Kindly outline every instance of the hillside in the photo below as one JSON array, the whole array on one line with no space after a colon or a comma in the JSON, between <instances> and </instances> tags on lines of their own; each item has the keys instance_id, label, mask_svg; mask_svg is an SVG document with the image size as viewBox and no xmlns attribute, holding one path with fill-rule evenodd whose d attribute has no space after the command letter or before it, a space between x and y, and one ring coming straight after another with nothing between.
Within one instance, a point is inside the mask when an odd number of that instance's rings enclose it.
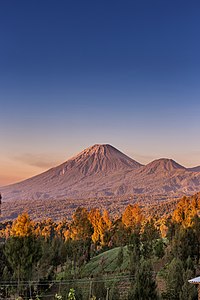
<instances>
[{"instance_id":1,"label":"hillside","mask_svg":"<svg viewBox=\"0 0 200 300\"><path fill-rule=\"evenodd\" d=\"M117 287L121 299L128 299L128 292L131 286L130 279L130 258L128 249L127 245L123 247L115 247L95 256L87 263L81 267L78 271L79 277L82 278L78 280L78 286L87 294L90 288L91 281L93 285L95 281L104 281L107 289L108 287L110 296L112 295L114 289ZM158 274L162 269L165 263L166 258L159 259L155 257L152 260L154 270L154 274L157 274L156 279L159 289L162 290L163 286L163 280ZM65 280L67 275L69 276L67 269L66 270L57 274L57 280ZM122 259L119 264L119 256L121 251L122 253Z\"/></svg>"},{"instance_id":2,"label":"hillside","mask_svg":"<svg viewBox=\"0 0 200 300\"><path fill-rule=\"evenodd\" d=\"M170 159L158 159L144 166L124 154L110 145L95 145L86 149L77 155L68 160L64 163L32 178L26 180L6 187L2 187L1 191L3 195L3 200L14 200L63 199L68 198L77 199L81 199L111 196L119 196L137 194L155 194L182 195L183 193L190 194L199 191L200 181L200 173L197 168L192 168L188 169L180 165L176 162Z\"/></svg>"},{"instance_id":3,"label":"hillside","mask_svg":"<svg viewBox=\"0 0 200 300\"><path fill-rule=\"evenodd\" d=\"M105 196L110 194L109 190L110 188L105 186L110 184L112 178L117 177L117 181L122 180L125 173L131 170L134 170L142 166L142 165L127 156L115 148L109 145L94 145L94 146L87 148L76 156L68 160L64 163L45 172L34 177L13 185L1 188L1 191L5 200L44 199L56 199L65 197L76 198L82 198L100 196Z\"/></svg>"},{"instance_id":4,"label":"hillside","mask_svg":"<svg viewBox=\"0 0 200 300\"><path fill-rule=\"evenodd\" d=\"M190 195L200 190L200 174L198 167L188 169L171 159L163 158L153 161L146 165L143 165L124 154L109 144L101 145L97 144L84 150L77 155L71 158L62 164L36 176L18 183L1 188L0 191L3 195L1 220L12 219L25 210L36 219L40 219L46 217L51 217L56 220L69 215L79 206L84 206L88 208L97 207L105 209L114 214L122 211L127 204L138 202L143 206L156 206L165 201L169 202L185 195Z\"/></svg>"}]
</instances>

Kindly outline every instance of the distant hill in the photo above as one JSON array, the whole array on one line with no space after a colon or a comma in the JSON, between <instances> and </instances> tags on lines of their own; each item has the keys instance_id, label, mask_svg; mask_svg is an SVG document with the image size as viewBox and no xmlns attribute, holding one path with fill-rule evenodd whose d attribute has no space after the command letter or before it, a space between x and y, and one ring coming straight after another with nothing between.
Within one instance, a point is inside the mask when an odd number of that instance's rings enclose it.
<instances>
[{"instance_id":1,"label":"distant hill","mask_svg":"<svg viewBox=\"0 0 200 300\"><path fill-rule=\"evenodd\" d=\"M196 172L200 172L200 166L195 166L197 167L189 168L188 169L189 171Z\"/></svg>"},{"instance_id":2,"label":"distant hill","mask_svg":"<svg viewBox=\"0 0 200 300\"><path fill-rule=\"evenodd\" d=\"M121 152L112 146L107 144L103 145L98 144L90 147L68 160L62 164L36 176L18 183L7 186L0 189L3 196L3 201L12 200L27 200L64 199L68 198L75 199L82 199L130 195L147 195L166 194L170 196L186 194L191 194L200 190L200 172L199 167L187 169L171 159L162 158L154 161L144 166Z\"/></svg>"}]
</instances>

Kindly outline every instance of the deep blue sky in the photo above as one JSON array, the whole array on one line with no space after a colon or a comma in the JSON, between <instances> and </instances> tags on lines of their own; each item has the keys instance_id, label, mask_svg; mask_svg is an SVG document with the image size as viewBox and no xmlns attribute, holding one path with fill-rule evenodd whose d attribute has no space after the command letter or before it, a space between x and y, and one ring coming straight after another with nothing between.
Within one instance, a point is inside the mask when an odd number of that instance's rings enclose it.
<instances>
[{"instance_id":1,"label":"deep blue sky","mask_svg":"<svg viewBox=\"0 0 200 300\"><path fill-rule=\"evenodd\" d=\"M71 155L95 143L110 143L142 163L146 163L155 158L164 157L171 157L188 166L200 164L200 141L199 136L200 124L199 120L200 110L200 1L149 0L115 1L31 1L11 0L0 2L0 101L1 107L0 130L1 145L0 154L0 184L15 181L30 176L66 159Z\"/></svg>"}]
</instances>

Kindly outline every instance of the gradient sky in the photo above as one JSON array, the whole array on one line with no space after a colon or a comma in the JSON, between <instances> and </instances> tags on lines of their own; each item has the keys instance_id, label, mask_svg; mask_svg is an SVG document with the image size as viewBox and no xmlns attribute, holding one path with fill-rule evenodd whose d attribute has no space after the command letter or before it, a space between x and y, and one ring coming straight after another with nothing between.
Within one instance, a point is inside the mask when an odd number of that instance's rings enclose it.
<instances>
[{"instance_id":1,"label":"gradient sky","mask_svg":"<svg viewBox=\"0 0 200 300\"><path fill-rule=\"evenodd\" d=\"M84 0L64 1L34 1L10 0L0 2L0 102L1 106L0 127L0 185L11 183L39 173L65 160L85 148L96 143L109 143L116 147L141 163L147 163L156 158L165 157L172 158L186 166L200 165L200 7L200 1L152 0L90 1Z\"/></svg>"}]
</instances>

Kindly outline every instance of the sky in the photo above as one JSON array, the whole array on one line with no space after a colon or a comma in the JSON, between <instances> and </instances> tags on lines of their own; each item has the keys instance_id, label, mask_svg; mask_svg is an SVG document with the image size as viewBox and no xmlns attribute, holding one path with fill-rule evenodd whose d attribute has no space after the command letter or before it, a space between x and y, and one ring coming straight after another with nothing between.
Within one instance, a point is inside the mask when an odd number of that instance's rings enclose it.
<instances>
[{"instance_id":1,"label":"sky","mask_svg":"<svg viewBox=\"0 0 200 300\"><path fill-rule=\"evenodd\" d=\"M96 1L92 0L56 1L36 1L10 0L0 2L0 138L1 142L0 153L0 185L13 183L40 173L66 160L73 155L94 144L105 143L111 144L136 160L145 164L155 159L163 157L171 158L188 167L200 165L200 38L200 1L156 0Z\"/></svg>"}]
</instances>

